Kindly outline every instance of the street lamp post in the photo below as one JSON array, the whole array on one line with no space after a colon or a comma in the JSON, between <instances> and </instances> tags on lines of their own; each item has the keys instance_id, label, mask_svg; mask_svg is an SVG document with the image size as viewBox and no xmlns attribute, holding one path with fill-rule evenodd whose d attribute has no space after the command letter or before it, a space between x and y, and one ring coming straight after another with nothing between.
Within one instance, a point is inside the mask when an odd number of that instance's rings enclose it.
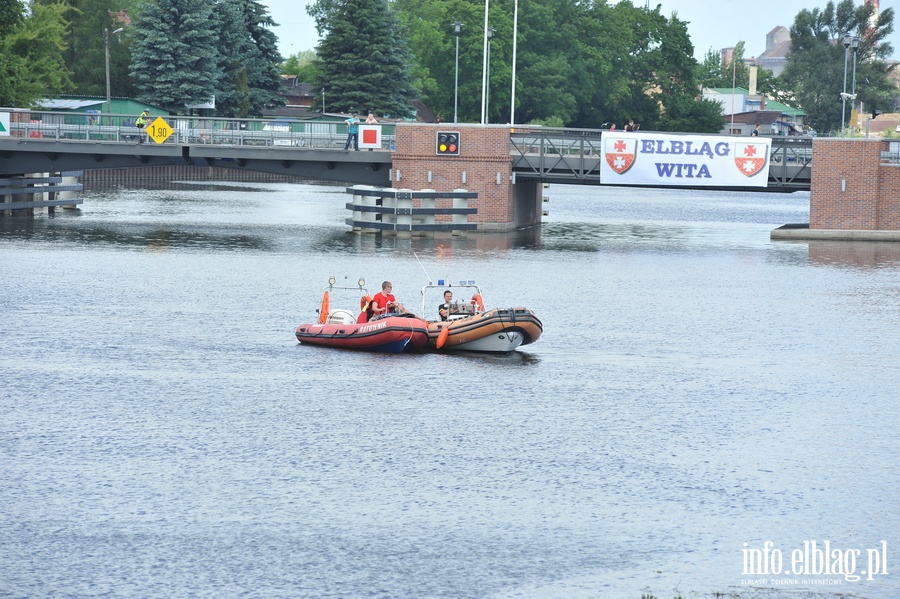
<instances>
[{"instance_id":1,"label":"street lamp post","mask_svg":"<svg viewBox=\"0 0 900 599\"><path fill-rule=\"evenodd\" d=\"M455 76L454 99L454 118L453 122L457 124L458 91L458 80L459 48L459 40L461 33L461 28L463 24L459 21L454 21L454 34L456 38Z\"/></svg>"},{"instance_id":2,"label":"street lamp post","mask_svg":"<svg viewBox=\"0 0 900 599\"><path fill-rule=\"evenodd\" d=\"M846 103L847 95L846 91L847 85L847 71L849 52L849 48L851 44L852 37L849 33L845 33L842 43L845 49L845 61L844 68L843 89L841 94L842 100L842 122L841 137L844 137L845 133L846 113Z\"/></svg>"},{"instance_id":3,"label":"street lamp post","mask_svg":"<svg viewBox=\"0 0 900 599\"><path fill-rule=\"evenodd\" d=\"M485 0L484 32L483 49L483 61L482 84L481 120L481 124L485 124L486 93L487 81L488 36L489 0Z\"/></svg>"},{"instance_id":4,"label":"street lamp post","mask_svg":"<svg viewBox=\"0 0 900 599\"><path fill-rule=\"evenodd\" d=\"M104 28L105 63L106 95L106 111L108 115L111 113L111 97L110 74L110 61L109 42L110 32L108 28ZM119 28L112 32L113 35L123 31L123 28Z\"/></svg>"}]
</instances>

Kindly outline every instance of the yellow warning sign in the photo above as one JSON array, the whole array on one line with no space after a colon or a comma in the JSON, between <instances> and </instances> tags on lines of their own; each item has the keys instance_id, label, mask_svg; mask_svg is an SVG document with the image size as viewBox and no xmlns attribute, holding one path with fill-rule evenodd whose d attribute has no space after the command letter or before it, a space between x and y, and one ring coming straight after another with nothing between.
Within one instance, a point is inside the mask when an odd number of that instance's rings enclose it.
<instances>
[{"instance_id":1,"label":"yellow warning sign","mask_svg":"<svg viewBox=\"0 0 900 599\"><path fill-rule=\"evenodd\" d=\"M158 117L150 123L146 130L149 137L159 144L163 144L174 131L162 117Z\"/></svg>"}]
</instances>

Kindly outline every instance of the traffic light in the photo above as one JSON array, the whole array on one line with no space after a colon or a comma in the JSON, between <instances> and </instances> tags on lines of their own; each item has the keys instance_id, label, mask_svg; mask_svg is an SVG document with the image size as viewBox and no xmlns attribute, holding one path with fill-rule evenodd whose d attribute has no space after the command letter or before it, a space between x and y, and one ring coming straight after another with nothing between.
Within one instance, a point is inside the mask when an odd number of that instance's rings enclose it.
<instances>
[{"instance_id":1,"label":"traffic light","mask_svg":"<svg viewBox=\"0 0 900 599\"><path fill-rule=\"evenodd\" d=\"M442 131L437 133L436 154L440 156L444 155L449 156L459 156L459 132L452 132Z\"/></svg>"}]
</instances>

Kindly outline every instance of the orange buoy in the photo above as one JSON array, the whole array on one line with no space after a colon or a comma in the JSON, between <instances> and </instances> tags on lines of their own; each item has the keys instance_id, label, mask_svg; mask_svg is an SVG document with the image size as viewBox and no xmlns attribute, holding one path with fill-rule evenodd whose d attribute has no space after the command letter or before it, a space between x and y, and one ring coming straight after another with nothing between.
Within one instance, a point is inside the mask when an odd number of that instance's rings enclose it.
<instances>
[{"instance_id":1,"label":"orange buoy","mask_svg":"<svg viewBox=\"0 0 900 599\"><path fill-rule=\"evenodd\" d=\"M372 297L367 294L367 295L362 296L360 302L360 310L363 311L367 310L368 306L372 299Z\"/></svg>"},{"instance_id":2,"label":"orange buoy","mask_svg":"<svg viewBox=\"0 0 900 599\"><path fill-rule=\"evenodd\" d=\"M481 312L484 311L484 302L483 298L480 293L475 293L472 297L470 302L476 306L477 311Z\"/></svg>"},{"instance_id":3,"label":"orange buoy","mask_svg":"<svg viewBox=\"0 0 900 599\"><path fill-rule=\"evenodd\" d=\"M329 292L326 290L323 295L322 301L320 306L318 322L321 324L325 324L329 313Z\"/></svg>"},{"instance_id":4,"label":"orange buoy","mask_svg":"<svg viewBox=\"0 0 900 599\"><path fill-rule=\"evenodd\" d=\"M450 325L446 325L441 331L437 338L436 345L436 349L441 349L447 340L449 336L450 330Z\"/></svg>"}]
</instances>

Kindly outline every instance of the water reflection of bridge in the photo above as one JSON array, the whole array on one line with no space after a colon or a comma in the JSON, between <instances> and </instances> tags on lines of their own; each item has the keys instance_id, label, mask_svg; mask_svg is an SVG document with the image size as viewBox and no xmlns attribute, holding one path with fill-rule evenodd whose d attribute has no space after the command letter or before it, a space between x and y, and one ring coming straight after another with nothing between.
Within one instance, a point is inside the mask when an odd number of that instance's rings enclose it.
<instances>
[{"instance_id":1,"label":"water reflection of bridge","mask_svg":"<svg viewBox=\"0 0 900 599\"><path fill-rule=\"evenodd\" d=\"M45 112L12 112L10 137L0 137L0 178L22 174L171 165L214 166L354 184L389 187L395 128L403 125L384 125L380 148L373 151L344 152L345 127L337 124L290 122L283 119L208 119L172 117L172 134L162 143L137 143L140 133L133 127L125 126L123 115L91 115ZM552 183L600 185L600 163L604 159L601 141L604 132L597 130L530 127L510 129L509 152L515 178ZM770 191L808 190L810 186L812 139L776 136L772 141L768 187ZM757 186L746 190L761 191Z\"/></svg>"}]
</instances>

